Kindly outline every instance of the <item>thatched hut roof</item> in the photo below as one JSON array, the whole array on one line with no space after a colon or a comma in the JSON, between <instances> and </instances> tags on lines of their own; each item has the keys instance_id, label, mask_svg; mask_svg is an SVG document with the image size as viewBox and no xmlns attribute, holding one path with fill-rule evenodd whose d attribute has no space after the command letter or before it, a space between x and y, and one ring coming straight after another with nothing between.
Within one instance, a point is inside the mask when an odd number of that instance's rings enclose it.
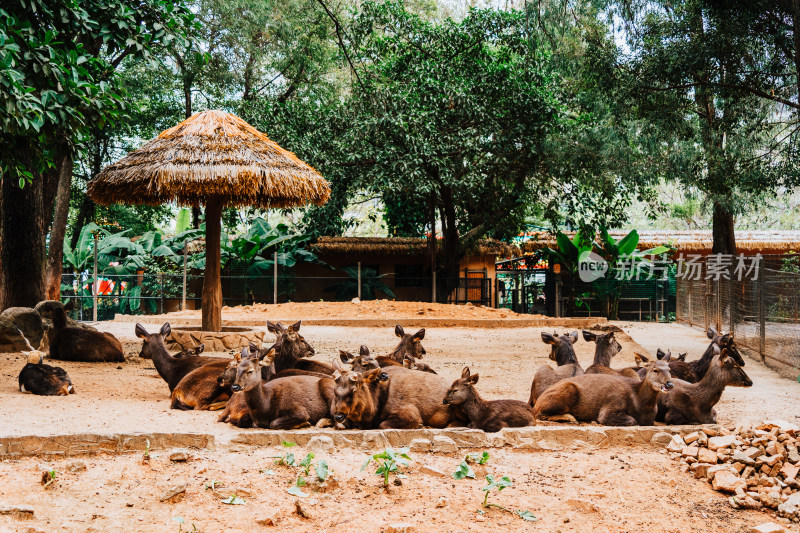
<instances>
[{"instance_id":1,"label":"thatched hut roof","mask_svg":"<svg viewBox=\"0 0 800 533\"><path fill-rule=\"evenodd\" d=\"M318 172L241 119L223 111L213 110L198 113L162 133L157 137L105 169L89 183L88 194L95 202L106 204L121 202L147 204L161 204L174 200L183 205L203 204L210 197L219 197L228 205L243 205L280 208L309 203L320 205L326 202L330 194L330 185Z\"/></svg>"},{"instance_id":2,"label":"thatched hut roof","mask_svg":"<svg viewBox=\"0 0 800 533\"><path fill-rule=\"evenodd\" d=\"M428 239L424 238L394 237L321 237L311 247L315 253L328 255L343 254L350 254L399 255L417 255L427 253ZM474 246L470 247L467 251L483 255L510 256L519 254L519 249L504 242L487 239L476 241Z\"/></svg>"},{"instance_id":3,"label":"thatched hut roof","mask_svg":"<svg viewBox=\"0 0 800 533\"><path fill-rule=\"evenodd\" d=\"M713 238L711 231L683 230L638 230L640 238L638 248L647 249L662 245L668 245L675 249L676 253L693 254L708 254L712 252ZM735 232L737 249L739 253L752 254L760 253L764 255L771 254L780 254L792 251L800 251L800 231L790 230L743 230ZM532 253L546 247L557 248L554 236L547 232L536 232L529 235L529 239L519 245L523 253ZM625 230L615 230L609 232L611 236L618 240L629 232ZM575 234L567 232L570 237Z\"/></svg>"}]
</instances>

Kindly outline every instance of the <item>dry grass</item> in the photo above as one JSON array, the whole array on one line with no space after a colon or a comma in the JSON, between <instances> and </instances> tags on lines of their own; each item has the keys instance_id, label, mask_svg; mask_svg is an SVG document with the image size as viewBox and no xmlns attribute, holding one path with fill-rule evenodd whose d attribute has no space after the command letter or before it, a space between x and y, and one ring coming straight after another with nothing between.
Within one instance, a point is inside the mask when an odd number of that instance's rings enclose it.
<instances>
[{"instance_id":1,"label":"dry grass","mask_svg":"<svg viewBox=\"0 0 800 533\"><path fill-rule=\"evenodd\" d=\"M390 255L417 255L426 253L428 249L428 238L392 237L320 237L312 247L315 252L321 254L367 254ZM467 252L479 255L492 255L508 257L520 254L517 247L504 242L488 239L482 239L467 248Z\"/></svg>"},{"instance_id":2,"label":"dry grass","mask_svg":"<svg viewBox=\"0 0 800 533\"><path fill-rule=\"evenodd\" d=\"M105 169L89 183L88 194L94 201L104 204L120 202L159 204L174 201L184 205L195 205L203 203L210 197L219 197L228 205L248 205L264 207L286 207L307 203L320 205L326 202L330 194L330 184L314 169L238 117L221 111L213 110L196 114L177 125L163 132L159 136Z\"/></svg>"}]
</instances>

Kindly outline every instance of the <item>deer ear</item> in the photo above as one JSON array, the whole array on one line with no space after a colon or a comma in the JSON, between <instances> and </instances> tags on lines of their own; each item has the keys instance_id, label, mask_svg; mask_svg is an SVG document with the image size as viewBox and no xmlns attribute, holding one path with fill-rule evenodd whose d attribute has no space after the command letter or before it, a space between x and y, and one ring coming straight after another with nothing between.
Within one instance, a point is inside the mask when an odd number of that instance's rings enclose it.
<instances>
[{"instance_id":1,"label":"deer ear","mask_svg":"<svg viewBox=\"0 0 800 533\"><path fill-rule=\"evenodd\" d=\"M579 332L575 331L573 333L569 335L570 340L572 344L575 344L577 342L578 338L578 333Z\"/></svg>"},{"instance_id":2,"label":"deer ear","mask_svg":"<svg viewBox=\"0 0 800 533\"><path fill-rule=\"evenodd\" d=\"M661 348L657 348L656 354L656 358L659 360L660 360L664 358L666 354L665 353Z\"/></svg>"},{"instance_id":3,"label":"deer ear","mask_svg":"<svg viewBox=\"0 0 800 533\"><path fill-rule=\"evenodd\" d=\"M547 344L554 345L558 344L559 341L557 337L549 333L543 332L541 334L542 341Z\"/></svg>"},{"instance_id":4,"label":"deer ear","mask_svg":"<svg viewBox=\"0 0 800 533\"><path fill-rule=\"evenodd\" d=\"M645 356L641 354L637 353L635 355L635 360L636 364L640 367L647 363L650 360Z\"/></svg>"},{"instance_id":5,"label":"deer ear","mask_svg":"<svg viewBox=\"0 0 800 533\"><path fill-rule=\"evenodd\" d=\"M413 362L412 360L406 357L403 360L403 366L410 369L411 367L412 369Z\"/></svg>"},{"instance_id":6,"label":"deer ear","mask_svg":"<svg viewBox=\"0 0 800 533\"><path fill-rule=\"evenodd\" d=\"M396 325L395 328L395 335L399 337L401 337L405 334L404 331L403 327L399 325Z\"/></svg>"},{"instance_id":7,"label":"deer ear","mask_svg":"<svg viewBox=\"0 0 800 533\"><path fill-rule=\"evenodd\" d=\"M245 348L242 348L240 354L242 359L245 359L250 357L250 352L248 348L247 347L243 347Z\"/></svg>"},{"instance_id":8,"label":"deer ear","mask_svg":"<svg viewBox=\"0 0 800 533\"><path fill-rule=\"evenodd\" d=\"M273 333L277 333L277 329L276 325L272 322L268 320L266 323L267 328L269 332Z\"/></svg>"},{"instance_id":9,"label":"deer ear","mask_svg":"<svg viewBox=\"0 0 800 533\"><path fill-rule=\"evenodd\" d=\"M425 329L423 328L419 330L413 335L413 339L418 342L419 341L423 340L425 336Z\"/></svg>"},{"instance_id":10,"label":"deer ear","mask_svg":"<svg viewBox=\"0 0 800 533\"><path fill-rule=\"evenodd\" d=\"M171 327L169 323L167 322L162 325L162 326L160 330L160 335L165 338L170 335L171 331Z\"/></svg>"},{"instance_id":11,"label":"deer ear","mask_svg":"<svg viewBox=\"0 0 800 533\"><path fill-rule=\"evenodd\" d=\"M198 355L204 352L205 347L204 343L202 343L198 345L195 350L195 354Z\"/></svg>"},{"instance_id":12,"label":"deer ear","mask_svg":"<svg viewBox=\"0 0 800 533\"><path fill-rule=\"evenodd\" d=\"M671 350L668 349L663 359L663 361L668 362L671 360Z\"/></svg>"},{"instance_id":13,"label":"deer ear","mask_svg":"<svg viewBox=\"0 0 800 533\"><path fill-rule=\"evenodd\" d=\"M241 362L242 358L242 354L237 352L237 353L234 354L234 361L238 362L237 363Z\"/></svg>"},{"instance_id":14,"label":"deer ear","mask_svg":"<svg viewBox=\"0 0 800 533\"><path fill-rule=\"evenodd\" d=\"M587 342L593 342L597 340L597 335L589 331L583 330L582 333L583 339Z\"/></svg>"},{"instance_id":15,"label":"deer ear","mask_svg":"<svg viewBox=\"0 0 800 533\"><path fill-rule=\"evenodd\" d=\"M469 376L466 381L468 383L473 385L477 383L479 378L479 374L476 374Z\"/></svg>"},{"instance_id":16,"label":"deer ear","mask_svg":"<svg viewBox=\"0 0 800 533\"><path fill-rule=\"evenodd\" d=\"M716 344L714 344L712 348L712 350L715 356L720 355L721 351L720 347Z\"/></svg>"},{"instance_id":17,"label":"deer ear","mask_svg":"<svg viewBox=\"0 0 800 533\"><path fill-rule=\"evenodd\" d=\"M344 363L350 363L354 357L354 356L343 350L339 350L340 360Z\"/></svg>"},{"instance_id":18,"label":"deer ear","mask_svg":"<svg viewBox=\"0 0 800 533\"><path fill-rule=\"evenodd\" d=\"M712 340L718 335L717 331L713 326L709 326L708 330L707 331L707 337Z\"/></svg>"},{"instance_id":19,"label":"deer ear","mask_svg":"<svg viewBox=\"0 0 800 533\"><path fill-rule=\"evenodd\" d=\"M363 382L367 383L371 383L379 380L381 377L382 369L375 369L362 375Z\"/></svg>"},{"instance_id":20,"label":"deer ear","mask_svg":"<svg viewBox=\"0 0 800 533\"><path fill-rule=\"evenodd\" d=\"M259 360L260 358L262 364L266 366L270 365L273 362L276 352L274 348L271 348L267 353L259 357Z\"/></svg>"},{"instance_id":21,"label":"deer ear","mask_svg":"<svg viewBox=\"0 0 800 533\"><path fill-rule=\"evenodd\" d=\"M298 332L301 326L302 321L299 321L292 325L289 328L291 331Z\"/></svg>"},{"instance_id":22,"label":"deer ear","mask_svg":"<svg viewBox=\"0 0 800 533\"><path fill-rule=\"evenodd\" d=\"M370 351L368 347L365 345L361 345L359 350L359 354L362 356L368 356L370 355Z\"/></svg>"},{"instance_id":23,"label":"deer ear","mask_svg":"<svg viewBox=\"0 0 800 533\"><path fill-rule=\"evenodd\" d=\"M461 378L464 379L469 377L470 375L470 371L469 367L464 367L464 369L462 371Z\"/></svg>"},{"instance_id":24,"label":"deer ear","mask_svg":"<svg viewBox=\"0 0 800 533\"><path fill-rule=\"evenodd\" d=\"M144 339L148 337L148 334L144 327L139 323L138 322L135 326L135 335L140 338Z\"/></svg>"},{"instance_id":25,"label":"deer ear","mask_svg":"<svg viewBox=\"0 0 800 533\"><path fill-rule=\"evenodd\" d=\"M687 356L687 352L683 352L685 353L679 353L678 360L681 361L685 361Z\"/></svg>"},{"instance_id":26,"label":"deer ear","mask_svg":"<svg viewBox=\"0 0 800 533\"><path fill-rule=\"evenodd\" d=\"M340 371L340 373L346 369L342 366L342 364L339 360L333 359L332 361L332 365L335 370ZM342 354L342 353L346 354L348 352L344 352L340 351L340 359L344 362L346 363L349 362L345 360L343 355Z\"/></svg>"}]
</instances>

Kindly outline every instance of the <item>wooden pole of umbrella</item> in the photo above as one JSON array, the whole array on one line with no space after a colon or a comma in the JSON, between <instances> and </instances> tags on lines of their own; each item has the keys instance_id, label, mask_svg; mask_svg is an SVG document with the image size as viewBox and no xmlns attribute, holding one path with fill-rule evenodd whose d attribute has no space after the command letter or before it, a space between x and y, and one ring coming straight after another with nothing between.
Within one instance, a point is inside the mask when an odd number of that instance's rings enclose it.
<instances>
[{"instance_id":1,"label":"wooden pole of umbrella","mask_svg":"<svg viewBox=\"0 0 800 533\"><path fill-rule=\"evenodd\" d=\"M205 213L206 235L206 253L205 272L202 295L202 330L207 331L221 331L222 325L221 309L222 305L221 264L221 218L223 203L219 198L210 198L206 205Z\"/></svg>"}]
</instances>

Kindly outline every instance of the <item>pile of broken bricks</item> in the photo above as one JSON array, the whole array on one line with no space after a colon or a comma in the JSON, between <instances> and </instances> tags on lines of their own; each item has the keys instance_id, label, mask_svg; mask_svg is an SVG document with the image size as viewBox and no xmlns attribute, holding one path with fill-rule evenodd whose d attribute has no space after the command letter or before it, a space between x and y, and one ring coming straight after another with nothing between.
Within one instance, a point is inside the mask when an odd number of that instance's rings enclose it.
<instances>
[{"instance_id":1,"label":"pile of broken bricks","mask_svg":"<svg viewBox=\"0 0 800 533\"><path fill-rule=\"evenodd\" d=\"M731 506L738 509L772 509L779 515L795 522L800 522L800 437L800 427L784 421L768 421L755 428L738 427L734 428L703 429L684 436L674 435L666 447L674 459L680 459L685 462L684 471L692 471L696 478L709 480L714 490L730 494L729 501Z\"/></svg>"}]
</instances>

